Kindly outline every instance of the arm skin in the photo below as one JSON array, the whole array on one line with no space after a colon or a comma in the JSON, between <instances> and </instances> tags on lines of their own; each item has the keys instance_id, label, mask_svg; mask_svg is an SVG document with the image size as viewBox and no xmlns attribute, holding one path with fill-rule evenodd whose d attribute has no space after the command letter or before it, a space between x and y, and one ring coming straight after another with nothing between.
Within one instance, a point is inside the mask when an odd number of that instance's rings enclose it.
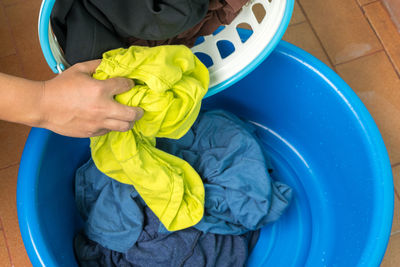
<instances>
[{"instance_id":1,"label":"arm skin","mask_svg":"<svg viewBox=\"0 0 400 267\"><path fill-rule=\"evenodd\" d=\"M58 76L48 81L33 81L0 73L0 120L4 120L36 127L46 128L60 134L73 137L88 137L102 135L112 130L117 131L126 131L132 128L134 122L142 117L144 111L138 107L129 107L116 102L114 96L129 90L135 85L131 79L119 78L114 78L103 81L97 80L91 77L101 60L95 60L76 64Z\"/></svg>"}]
</instances>

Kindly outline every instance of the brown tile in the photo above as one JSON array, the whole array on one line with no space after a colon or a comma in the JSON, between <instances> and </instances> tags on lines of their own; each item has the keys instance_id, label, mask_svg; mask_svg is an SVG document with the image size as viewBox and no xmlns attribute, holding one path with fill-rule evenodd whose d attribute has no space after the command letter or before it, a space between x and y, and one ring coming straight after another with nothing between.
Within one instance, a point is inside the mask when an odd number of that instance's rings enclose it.
<instances>
[{"instance_id":1,"label":"brown tile","mask_svg":"<svg viewBox=\"0 0 400 267\"><path fill-rule=\"evenodd\" d=\"M368 23L356 1L352 0L326 0L322 1L316 0L301 0L300 3L313 28L316 32L334 65L345 62L382 49L381 45Z\"/></svg>"},{"instance_id":2,"label":"brown tile","mask_svg":"<svg viewBox=\"0 0 400 267\"><path fill-rule=\"evenodd\" d=\"M399 75L400 73L400 34L390 18L390 16L381 2L376 2L371 4L364 7L365 14L383 44L383 45L395 67Z\"/></svg>"},{"instance_id":3,"label":"brown tile","mask_svg":"<svg viewBox=\"0 0 400 267\"><path fill-rule=\"evenodd\" d=\"M11 55L16 53L16 51L14 47L14 43L11 30L10 29L4 9L0 4L0 53L0 57Z\"/></svg>"},{"instance_id":4,"label":"brown tile","mask_svg":"<svg viewBox=\"0 0 400 267\"><path fill-rule=\"evenodd\" d=\"M0 152L1 150L0 157L0 169L8 166L17 164L20 160L26 139L29 133L30 127L22 125L1 121L0 122Z\"/></svg>"},{"instance_id":5,"label":"brown tile","mask_svg":"<svg viewBox=\"0 0 400 267\"><path fill-rule=\"evenodd\" d=\"M6 239L5 241L5 236L3 230L0 230L0 265L3 266L11 266L10 258L8 253Z\"/></svg>"},{"instance_id":6,"label":"brown tile","mask_svg":"<svg viewBox=\"0 0 400 267\"><path fill-rule=\"evenodd\" d=\"M18 169L18 165L12 167L0 170L0 179L1 183L0 192L0 215L2 219L4 230L6 236L11 258L12 262L15 267L19 267L32 266L25 250L19 228L18 221L16 203L16 189Z\"/></svg>"},{"instance_id":7,"label":"brown tile","mask_svg":"<svg viewBox=\"0 0 400 267\"><path fill-rule=\"evenodd\" d=\"M294 8L291 20L289 24L289 25L296 24L306 21L306 19L300 7L296 1L294 5Z\"/></svg>"},{"instance_id":8,"label":"brown tile","mask_svg":"<svg viewBox=\"0 0 400 267\"><path fill-rule=\"evenodd\" d=\"M400 233L400 201L399 197L400 189L400 166L398 166L392 169L394 185L395 189L394 212L391 232L394 234Z\"/></svg>"},{"instance_id":9,"label":"brown tile","mask_svg":"<svg viewBox=\"0 0 400 267\"><path fill-rule=\"evenodd\" d=\"M391 236L385 255L382 262L381 267L395 267L400 266L400 234L396 234Z\"/></svg>"},{"instance_id":10,"label":"brown tile","mask_svg":"<svg viewBox=\"0 0 400 267\"><path fill-rule=\"evenodd\" d=\"M327 56L322 47L320 43L312 30L308 22L305 22L300 24L289 26L283 37L283 39L305 50L321 60L322 61L329 66L332 67Z\"/></svg>"},{"instance_id":11,"label":"brown tile","mask_svg":"<svg viewBox=\"0 0 400 267\"><path fill-rule=\"evenodd\" d=\"M356 92L368 109L375 121L384 139L392 164L400 162L400 140L399 136L400 130L400 81L385 53L383 51L367 56L336 66L336 70L340 75L352 88Z\"/></svg>"},{"instance_id":12,"label":"brown tile","mask_svg":"<svg viewBox=\"0 0 400 267\"><path fill-rule=\"evenodd\" d=\"M54 75L48 66L42 54L38 38L37 29L38 14L40 7L40 2L35 0L36 1L28 1L19 3L5 8L13 34L17 51L21 59L25 77L34 80L46 80L54 77Z\"/></svg>"},{"instance_id":13,"label":"brown tile","mask_svg":"<svg viewBox=\"0 0 400 267\"><path fill-rule=\"evenodd\" d=\"M24 76L23 73L21 64L19 56L16 54L12 55L10 55L5 57L1 57L0 60L0 72L6 73L12 75L22 77Z\"/></svg>"},{"instance_id":14,"label":"brown tile","mask_svg":"<svg viewBox=\"0 0 400 267\"><path fill-rule=\"evenodd\" d=\"M393 21L397 27L397 28L400 33L400 1L396 0L382 0Z\"/></svg>"},{"instance_id":15,"label":"brown tile","mask_svg":"<svg viewBox=\"0 0 400 267\"><path fill-rule=\"evenodd\" d=\"M14 4L27 1L28 0L0 0L0 4L1 3L5 6L7 6L14 5Z\"/></svg>"},{"instance_id":16,"label":"brown tile","mask_svg":"<svg viewBox=\"0 0 400 267\"><path fill-rule=\"evenodd\" d=\"M397 166L392 169L393 173L393 178L394 186L399 196L400 196L400 166Z\"/></svg>"},{"instance_id":17,"label":"brown tile","mask_svg":"<svg viewBox=\"0 0 400 267\"><path fill-rule=\"evenodd\" d=\"M397 195L395 195L395 200L394 211L392 227L391 232L394 233L400 233L400 201Z\"/></svg>"},{"instance_id":18,"label":"brown tile","mask_svg":"<svg viewBox=\"0 0 400 267\"><path fill-rule=\"evenodd\" d=\"M373 2L380 1L378 0L357 0L357 2L362 6Z\"/></svg>"}]
</instances>

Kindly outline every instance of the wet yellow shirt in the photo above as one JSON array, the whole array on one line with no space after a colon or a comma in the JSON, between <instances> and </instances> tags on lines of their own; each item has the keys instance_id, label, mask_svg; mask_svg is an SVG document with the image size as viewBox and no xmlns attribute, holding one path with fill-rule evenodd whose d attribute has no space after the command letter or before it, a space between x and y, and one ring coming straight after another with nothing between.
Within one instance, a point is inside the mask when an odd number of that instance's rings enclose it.
<instances>
[{"instance_id":1,"label":"wet yellow shirt","mask_svg":"<svg viewBox=\"0 0 400 267\"><path fill-rule=\"evenodd\" d=\"M183 136L191 127L198 115L203 97L207 92L209 81L209 74L207 69L186 46L171 46L145 47L133 46L128 49L117 49L106 52L93 77L100 80L116 77L132 78L135 82L135 86L130 90L115 97L118 102L130 106L140 106L144 111L144 116L136 122L132 130L125 132L110 132L102 136L91 138L91 149L92 157L98 169L110 177L120 182L133 185L147 204L168 230L173 231L183 229L194 225L203 217L204 203L204 186L198 174L186 161L155 148L156 137L163 137L177 139Z\"/></svg>"}]
</instances>

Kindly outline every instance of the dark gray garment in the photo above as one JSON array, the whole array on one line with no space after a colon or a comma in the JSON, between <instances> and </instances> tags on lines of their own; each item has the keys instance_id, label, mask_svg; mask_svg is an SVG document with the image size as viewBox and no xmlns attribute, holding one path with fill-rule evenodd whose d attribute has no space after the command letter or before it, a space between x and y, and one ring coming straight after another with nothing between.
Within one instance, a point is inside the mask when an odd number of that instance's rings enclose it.
<instances>
[{"instance_id":1,"label":"dark gray garment","mask_svg":"<svg viewBox=\"0 0 400 267\"><path fill-rule=\"evenodd\" d=\"M133 36L141 39L150 40L161 40L173 37L187 30L195 25L202 20L207 13L209 0L115 0L111 1L103 0L82 0L88 12L109 29L114 30L120 37L129 37Z\"/></svg>"},{"instance_id":2,"label":"dark gray garment","mask_svg":"<svg viewBox=\"0 0 400 267\"><path fill-rule=\"evenodd\" d=\"M140 266L146 267L160 266L165 267L188 266L227 267L244 266L248 256L249 252L255 244L259 235L259 231L236 236L226 235L205 234L193 228L189 228L171 233L159 233L158 230L160 222L150 209L145 206L145 226L136 244L125 253L120 253L107 249L96 243L88 239L82 234L78 234L75 239L74 245L76 256L81 267L110 266Z\"/></svg>"},{"instance_id":3,"label":"dark gray garment","mask_svg":"<svg viewBox=\"0 0 400 267\"><path fill-rule=\"evenodd\" d=\"M175 36L191 28L203 19L208 9L209 0L114 0L110 1L104 0L56 0L51 15L51 24L54 32L65 54L67 61L71 64L101 57L103 52L116 48L128 46L127 37L134 37L147 40L164 40Z\"/></svg>"}]
</instances>

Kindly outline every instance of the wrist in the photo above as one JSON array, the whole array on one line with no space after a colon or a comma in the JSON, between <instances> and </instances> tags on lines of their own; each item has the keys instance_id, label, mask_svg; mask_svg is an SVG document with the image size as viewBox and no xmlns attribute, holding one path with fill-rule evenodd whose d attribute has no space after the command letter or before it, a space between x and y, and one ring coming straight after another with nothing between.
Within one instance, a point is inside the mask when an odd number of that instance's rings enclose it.
<instances>
[{"instance_id":1,"label":"wrist","mask_svg":"<svg viewBox=\"0 0 400 267\"><path fill-rule=\"evenodd\" d=\"M30 83L26 88L30 93L26 92L25 95L26 96L23 110L24 114L19 122L33 127L40 127L42 128L45 123L45 116L46 112L44 109L44 93L45 81L29 81Z\"/></svg>"},{"instance_id":2,"label":"wrist","mask_svg":"<svg viewBox=\"0 0 400 267\"><path fill-rule=\"evenodd\" d=\"M34 97L34 101L32 103L32 114L30 117L30 122L31 126L35 127L39 127L43 128L45 124L46 120L46 114L47 114L45 102L45 91L46 81L37 81L35 85L35 89L36 93Z\"/></svg>"}]
</instances>

